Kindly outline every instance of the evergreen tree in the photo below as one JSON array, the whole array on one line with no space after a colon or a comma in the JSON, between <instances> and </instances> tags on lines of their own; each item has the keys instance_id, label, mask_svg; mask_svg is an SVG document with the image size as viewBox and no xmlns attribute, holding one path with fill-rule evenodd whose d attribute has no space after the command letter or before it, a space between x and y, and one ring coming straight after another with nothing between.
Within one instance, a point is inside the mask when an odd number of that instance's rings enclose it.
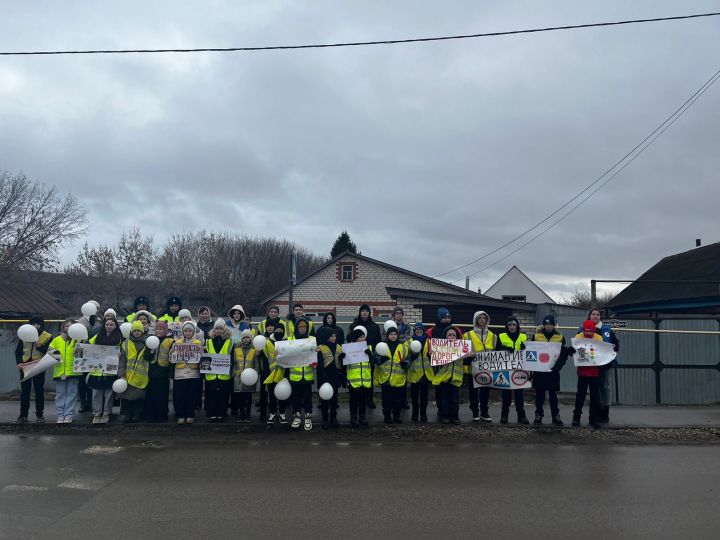
<instances>
[{"instance_id":1,"label":"evergreen tree","mask_svg":"<svg viewBox=\"0 0 720 540\"><path fill-rule=\"evenodd\" d=\"M331 258L336 256L347 251L348 252L360 255L361 253L357 250L357 246L351 239L347 231L343 231L338 237L334 243L331 250Z\"/></svg>"}]
</instances>

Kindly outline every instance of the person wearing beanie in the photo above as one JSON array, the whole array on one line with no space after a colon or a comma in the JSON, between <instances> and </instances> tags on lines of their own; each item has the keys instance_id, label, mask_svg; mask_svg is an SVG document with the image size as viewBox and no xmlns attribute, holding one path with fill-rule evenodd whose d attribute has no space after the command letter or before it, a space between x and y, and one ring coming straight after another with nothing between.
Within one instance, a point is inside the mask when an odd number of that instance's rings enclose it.
<instances>
[{"instance_id":1,"label":"person wearing beanie","mask_svg":"<svg viewBox=\"0 0 720 540\"><path fill-rule=\"evenodd\" d=\"M409 363L408 350L404 344L399 343L399 334L396 326L391 326L387 328L385 341L390 351L385 355L380 355L375 349L375 357L376 367L374 375L374 384L381 387L382 406L385 424L402 423L400 416L403 404L402 400L403 394L401 389L407 385L406 371Z\"/></svg>"},{"instance_id":2,"label":"person wearing beanie","mask_svg":"<svg viewBox=\"0 0 720 540\"><path fill-rule=\"evenodd\" d=\"M314 322L304 315L304 306L299 303L295 303L293 306L292 312L288 314L286 322L284 320L285 328L285 333L287 337L294 335L295 328L294 327L297 320L304 318L308 322L309 328L308 333L311 337L315 335Z\"/></svg>"},{"instance_id":3,"label":"person wearing beanie","mask_svg":"<svg viewBox=\"0 0 720 540\"><path fill-rule=\"evenodd\" d=\"M337 343L337 333L332 327L323 325L318 329L316 334L318 347L317 358L317 384L318 390L325 382L333 387L333 397L329 400L321 400L322 426L323 430L339 428L339 424L337 420L338 390L342 383L344 374L343 367L343 359L345 355L342 351L342 345Z\"/></svg>"},{"instance_id":4,"label":"person wearing beanie","mask_svg":"<svg viewBox=\"0 0 720 540\"><path fill-rule=\"evenodd\" d=\"M19 369L20 380L24 377L22 369L27 363L39 361L47 353L52 337L50 333L45 330L45 321L41 316L30 317L29 324L37 328L39 339L33 343L28 343L18 340L15 352L16 363ZM20 383L21 388L20 405L20 414L16 421L19 425L27 422L29 413L31 393L34 388L35 396L35 414L37 423L44 423L44 394L45 372L43 371L30 379Z\"/></svg>"},{"instance_id":5,"label":"person wearing beanie","mask_svg":"<svg viewBox=\"0 0 720 540\"><path fill-rule=\"evenodd\" d=\"M91 390L91 397L93 417L92 424L105 424L109 422L111 417L113 401L115 396L112 389L113 382L117 379L117 375L109 375L99 372L89 372L87 376L87 385ZM104 321L104 326L96 335L90 338L89 343L95 345L117 347L118 353L123 340L119 327L118 321L113 317L106 317Z\"/></svg>"},{"instance_id":6,"label":"person wearing beanie","mask_svg":"<svg viewBox=\"0 0 720 540\"><path fill-rule=\"evenodd\" d=\"M192 321L192 314L190 310L186 308L182 308L178 313L179 321L180 322Z\"/></svg>"},{"instance_id":7,"label":"person wearing beanie","mask_svg":"<svg viewBox=\"0 0 720 540\"><path fill-rule=\"evenodd\" d=\"M109 308L104 312L103 319L103 320L107 320L108 318L112 318L116 320L117 322L117 314L115 310L111 308Z\"/></svg>"},{"instance_id":8,"label":"person wearing beanie","mask_svg":"<svg viewBox=\"0 0 720 540\"><path fill-rule=\"evenodd\" d=\"M547 392L550 405L552 424L559 427L564 425L560 417L557 393L560 389L560 372L567 360L568 352L565 339L560 331L556 329L556 321L554 315L550 314L543 317L542 324L537 328L532 341L561 343L561 352L551 372L533 372L532 386L535 391L535 407L536 405L534 424L538 425L543 423L545 396Z\"/></svg>"},{"instance_id":9,"label":"person wearing beanie","mask_svg":"<svg viewBox=\"0 0 720 540\"><path fill-rule=\"evenodd\" d=\"M170 350L174 341L166 321L157 321L154 328L154 334L160 341L159 347L153 351L148 349L146 356L149 360L149 382L146 393L144 418L151 423L163 423L168 421L169 409L169 394L171 369L169 359Z\"/></svg>"},{"instance_id":10,"label":"person wearing beanie","mask_svg":"<svg viewBox=\"0 0 720 540\"><path fill-rule=\"evenodd\" d=\"M191 362L178 361L173 354L173 350L177 345L190 344L197 345L199 352L202 348L202 343L195 337L196 328L194 323L189 321L182 324L182 336L176 339L170 351L170 361L174 364L173 403L176 420L178 424L190 424L194 422L197 403L197 397L202 388L202 380L199 368L199 361Z\"/></svg>"},{"instance_id":11,"label":"person wearing beanie","mask_svg":"<svg viewBox=\"0 0 720 540\"><path fill-rule=\"evenodd\" d=\"M291 397L293 410L293 420L290 426L294 429L298 429L302 423L306 431L312 430L312 387L315 379L314 372L314 368L317 367L317 361L313 361L309 366L305 365L298 367L293 367L289 368L289 378L292 389ZM304 339L309 338L309 321L303 317L295 321L294 326L294 335L289 339ZM304 422L302 417L304 412Z\"/></svg>"},{"instance_id":12,"label":"person wearing beanie","mask_svg":"<svg viewBox=\"0 0 720 540\"><path fill-rule=\"evenodd\" d=\"M286 411L289 399L280 401L276 398L274 391L276 386L286 375L286 369L276 364L276 357L275 344L285 339L285 326L282 324L274 328L272 334L269 333L270 326L266 326L266 334L267 340L265 348L263 350L263 356L267 359L269 374L262 381L264 387L265 385L268 397L269 407L269 415L267 419L267 424L272 425L277 421L283 425L287 424Z\"/></svg>"},{"instance_id":13,"label":"person wearing beanie","mask_svg":"<svg viewBox=\"0 0 720 540\"><path fill-rule=\"evenodd\" d=\"M252 395L256 388L256 385L249 386L242 383L241 378L242 371L246 369L258 369L256 362L258 354L252 344L253 338L252 333L249 329L245 329L241 333L240 343L235 347L234 352L233 371L234 375L233 380L233 388L231 409L237 412L238 422L243 423L251 422L252 400Z\"/></svg>"},{"instance_id":14,"label":"person wearing beanie","mask_svg":"<svg viewBox=\"0 0 720 540\"><path fill-rule=\"evenodd\" d=\"M604 366L600 366L600 379L599 383L600 387L600 404L599 423L606 424L609 422L609 413L611 401L611 394L610 371L613 367L617 365L617 358ZM619 351L619 341L610 324L606 323L601 320L601 311L597 308L591 308L588 313L587 319L594 322L596 326L596 332L600 335L604 342L612 344L615 352ZM582 326L577 331L582 333Z\"/></svg>"},{"instance_id":15,"label":"person wearing beanie","mask_svg":"<svg viewBox=\"0 0 720 540\"><path fill-rule=\"evenodd\" d=\"M131 322L135 319L137 311L150 311L150 300L145 296L139 296L135 298L133 304L133 308L131 312L126 316L126 322Z\"/></svg>"},{"instance_id":16,"label":"person wearing beanie","mask_svg":"<svg viewBox=\"0 0 720 540\"><path fill-rule=\"evenodd\" d=\"M411 388L412 415L411 417L413 422L428 422L427 412L428 396L429 387L433 380L435 371L431 364L429 353L429 341L425 332L424 326L421 322L417 322L413 327L412 339L421 343L421 351L417 353L410 352L410 366L408 370L408 378Z\"/></svg>"},{"instance_id":17,"label":"person wearing beanie","mask_svg":"<svg viewBox=\"0 0 720 540\"><path fill-rule=\"evenodd\" d=\"M149 383L149 359L146 355L150 356L150 351L145 344L146 337L145 330L142 323L137 319L131 323L130 337L121 344L118 372L118 378L124 378L127 382L127 389L120 395L125 404L124 408L125 412L124 423L140 422L142 418L147 387Z\"/></svg>"},{"instance_id":18,"label":"person wearing beanie","mask_svg":"<svg viewBox=\"0 0 720 540\"><path fill-rule=\"evenodd\" d=\"M57 423L72 423L74 418L78 394L79 380L83 375L73 371L74 360L74 350L76 342L68 334L69 327L77 322L75 319L70 318L63 321L61 333L52 340L48 348L49 352L55 351L54 355L60 360L53 370L53 377L56 393L55 399Z\"/></svg>"},{"instance_id":19,"label":"person wearing beanie","mask_svg":"<svg viewBox=\"0 0 720 540\"><path fill-rule=\"evenodd\" d=\"M257 335L266 335L266 326L268 321L272 321L275 328L277 328L278 324L283 325L283 330L285 327L285 321L279 318L280 310L278 305L273 305L267 308L266 314L266 318L258 323L257 331Z\"/></svg>"},{"instance_id":20,"label":"person wearing beanie","mask_svg":"<svg viewBox=\"0 0 720 540\"><path fill-rule=\"evenodd\" d=\"M159 320L163 320L169 323L176 322L180 322L179 312L182 308L182 301L179 297L173 296L166 301L166 305L164 310L158 318Z\"/></svg>"},{"instance_id":21,"label":"person wearing beanie","mask_svg":"<svg viewBox=\"0 0 720 540\"><path fill-rule=\"evenodd\" d=\"M601 428L600 417L601 410L600 385L600 368L596 366L589 366L585 367L578 367L577 372L578 378L575 405L573 413L572 425L576 427L580 425L580 421L585 400L588 390L590 394L589 417L589 425L595 428ZM582 324L582 332L577 334L575 338L583 338L603 341L602 336L596 332L596 322L589 319ZM573 346L568 349L570 354L574 354L576 351Z\"/></svg>"},{"instance_id":22,"label":"person wearing beanie","mask_svg":"<svg viewBox=\"0 0 720 540\"><path fill-rule=\"evenodd\" d=\"M206 353L226 355L231 359L231 368L227 374L204 373L206 412L211 423L219 423L224 422L227 415L228 403L233 387L233 372L236 364L233 360L234 348L232 336L227 325L217 321L204 345Z\"/></svg>"},{"instance_id":23,"label":"person wearing beanie","mask_svg":"<svg viewBox=\"0 0 720 540\"><path fill-rule=\"evenodd\" d=\"M369 401L368 395L372 392L372 381L371 360L374 361L374 357L370 346L364 350L369 360L344 366L349 394L350 422L351 427L366 426L368 425L366 414L367 405ZM366 342L367 330L362 326L356 326L347 336L347 343Z\"/></svg>"},{"instance_id":24,"label":"person wearing beanie","mask_svg":"<svg viewBox=\"0 0 720 540\"><path fill-rule=\"evenodd\" d=\"M201 306L198 310L198 320L196 323L197 328L203 332L203 341L208 339L210 331L213 329L214 325L214 321L213 321L210 308L206 306Z\"/></svg>"},{"instance_id":25,"label":"person wearing beanie","mask_svg":"<svg viewBox=\"0 0 720 540\"><path fill-rule=\"evenodd\" d=\"M270 375L272 370L271 363L274 362L274 345L273 340L276 327L282 328L278 319L265 319L263 327L264 333L257 335L261 335L265 338L266 343L262 350L255 353L255 368L258 373L259 389L259 395L256 404L259 410L260 416L261 423L274 423L275 417L272 422L268 422L268 385L264 382Z\"/></svg>"},{"instance_id":26,"label":"person wearing beanie","mask_svg":"<svg viewBox=\"0 0 720 540\"><path fill-rule=\"evenodd\" d=\"M505 331L498 336L499 343L498 350L514 352L524 349L527 338L526 334L521 332L519 322L516 317L512 316L507 319L505 326ZM508 423L509 411L513 398L515 403L518 424L527 424L529 423L524 410L524 393L523 389L516 389L512 390L502 390L501 395L502 401L501 418L500 422L504 424Z\"/></svg>"},{"instance_id":27,"label":"person wearing beanie","mask_svg":"<svg viewBox=\"0 0 720 540\"><path fill-rule=\"evenodd\" d=\"M489 351L495 350L498 342L497 336L493 332L489 330L490 320L489 314L481 310L474 313L473 320L474 326L472 330L463 334L462 339L471 341L473 353ZM468 386L470 407L473 421L478 422L481 420L485 422L492 422L492 418L489 413L489 403L490 387L475 388L470 370L471 358L467 358L465 362L466 370L466 381Z\"/></svg>"},{"instance_id":28,"label":"person wearing beanie","mask_svg":"<svg viewBox=\"0 0 720 540\"><path fill-rule=\"evenodd\" d=\"M372 351L381 340L382 334L379 326L373 320L371 316L372 310L368 304L364 304L359 307L358 315L349 326L349 332L352 332L356 327L361 326L365 329L365 335L368 346ZM375 410L374 395L372 388L368 394L368 400L367 407ZM371 365L371 369L374 379L375 364L374 361Z\"/></svg>"},{"instance_id":29,"label":"person wearing beanie","mask_svg":"<svg viewBox=\"0 0 720 540\"><path fill-rule=\"evenodd\" d=\"M464 358L461 357L448 363L436 367L434 377L432 383L438 390L439 401L438 404L438 414L441 423L459 424L459 390L462 385L464 373ZM461 335L460 330L453 326L449 326L444 329L442 339L459 339Z\"/></svg>"}]
</instances>

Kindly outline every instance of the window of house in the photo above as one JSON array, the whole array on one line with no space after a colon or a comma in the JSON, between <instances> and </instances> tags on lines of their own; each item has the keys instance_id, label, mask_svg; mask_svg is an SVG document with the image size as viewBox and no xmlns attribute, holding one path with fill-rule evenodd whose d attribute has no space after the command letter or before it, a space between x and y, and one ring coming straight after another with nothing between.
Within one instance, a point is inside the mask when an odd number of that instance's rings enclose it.
<instances>
[{"instance_id":1,"label":"window of house","mask_svg":"<svg viewBox=\"0 0 720 540\"><path fill-rule=\"evenodd\" d=\"M353 279L353 265L349 264L351 265L342 265L341 270L341 279L344 281L352 281Z\"/></svg>"},{"instance_id":2,"label":"window of house","mask_svg":"<svg viewBox=\"0 0 720 540\"><path fill-rule=\"evenodd\" d=\"M526 296L524 295L502 295L502 300L513 301L522 302L526 302Z\"/></svg>"}]
</instances>

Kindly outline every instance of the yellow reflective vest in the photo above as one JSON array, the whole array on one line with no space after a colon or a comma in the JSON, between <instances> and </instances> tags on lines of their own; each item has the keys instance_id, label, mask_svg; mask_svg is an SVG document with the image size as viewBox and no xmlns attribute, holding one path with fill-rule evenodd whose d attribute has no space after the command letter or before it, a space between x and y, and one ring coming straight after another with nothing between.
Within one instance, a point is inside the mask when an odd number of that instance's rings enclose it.
<instances>
[{"instance_id":1,"label":"yellow reflective vest","mask_svg":"<svg viewBox=\"0 0 720 540\"><path fill-rule=\"evenodd\" d=\"M420 382L424 376L428 381L432 382L435 375L435 370L431 364L429 352L429 339L426 339L423 348L417 357L411 363L407 375L408 381L412 384Z\"/></svg>"},{"instance_id":2,"label":"yellow reflective vest","mask_svg":"<svg viewBox=\"0 0 720 540\"><path fill-rule=\"evenodd\" d=\"M503 333L499 335L499 339L503 347L513 350L521 350L521 346L527 339L526 334L520 333L516 341L514 343L507 333Z\"/></svg>"},{"instance_id":3,"label":"yellow reflective vest","mask_svg":"<svg viewBox=\"0 0 720 540\"><path fill-rule=\"evenodd\" d=\"M371 388L372 384L372 372L371 365L369 360L353 364L346 365L346 373L348 385L353 388ZM372 347L368 346L368 350L372 351Z\"/></svg>"},{"instance_id":4,"label":"yellow reflective vest","mask_svg":"<svg viewBox=\"0 0 720 540\"><path fill-rule=\"evenodd\" d=\"M23 346L22 361L23 363L27 362L40 360L45 354L37 349L40 347L50 343L52 337L50 333L43 331L39 336L38 341L34 343L23 342Z\"/></svg>"},{"instance_id":5,"label":"yellow reflective vest","mask_svg":"<svg viewBox=\"0 0 720 540\"><path fill-rule=\"evenodd\" d=\"M230 355L233 344L232 338L226 339L223 344L220 350L216 351L212 338L205 341L205 350L211 354L223 354ZM232 376L230 373L221 375L209 373L205 373L204 376L206 381L212 381L216 379L223 380L231 380ZM237 348L235 354L237 359Z\"/></svg>"},{"instance_id":6,"label":"yellow reflective vest","mask_svg":"<svg viewBox=\"0 0 720 540\"><path fill-rule=\"evenodd\" d=\"M236 376L239 377L244 369L250 368L255 369L257 351L251 346L246 351L240 346L236 346L234 353L234 371Z\"/></svg>"},{"instance_id":7,"label":"yellow reflective vest","mask_svg":"<svg viewBox=\"0 0 720 540\"><path fill-rule=\"evenodd\" d=\"M58 379L64 377L77 377L83 375L73 371L75 340L70 340L66 341L60 334L51 341L49 348L56 350L60 353L61 361L54 367L53 376L54 379Z\"/></svg>"},{"instance_id":8,"label":"yellow reflective vest","mask_svg":"<svg viewBox=\"0 0 720 540\"><path fill-rule=\"evenodd\" d=\"M276 361L276 356L274 342L268 338L263 352L268 360L269 364L270 372L269 376L262 383L268 385L280 382L285 377L285 368L277 366Z\"/></svg>"},{"instance_id":9,"label":"yellow reflective vest","mask_svg":"<svg viewBox=\"0 0 720 540\"><path fill-rule=\"evenodd\" d=\"M392 356L388 354L383 362L375 367L375 385L379 386L383 384L388 384L393 387L405 387L407 380L406 374L401 364L407 356L408 346L399 342Z\"/></svg>"},{"instance_id":10,"label":"yellow reflective vest","mask_svg":"<svg viewBox=\"0 0 720 540\"><path fill-rule=\"evenodd\" d=\"M472 330L463 334L462 339L471 341L473 347L473 351L477 353L478 352L490 351L495 349L496 341L496 335L488 329L484 343L479 334L473 330ZM467 365L464 365L464 373L469 374L471 366Z\"/></svg>"},{"instance_id":11,"label":"yellow reflective vest","mask_svg":"<svg viewBox=\"0 0 720 540\"><path fill-rule=\"evenodd\" d=\"M128 385L140 389L145 389L149 383L149 377L148 373L149 367L149 362L143 357L147 347L144 347L138 351L133 340L127 339L120 347L125 354L126 360L126 369L124 377L127 381Z\"/></svg>"}]
</instances>

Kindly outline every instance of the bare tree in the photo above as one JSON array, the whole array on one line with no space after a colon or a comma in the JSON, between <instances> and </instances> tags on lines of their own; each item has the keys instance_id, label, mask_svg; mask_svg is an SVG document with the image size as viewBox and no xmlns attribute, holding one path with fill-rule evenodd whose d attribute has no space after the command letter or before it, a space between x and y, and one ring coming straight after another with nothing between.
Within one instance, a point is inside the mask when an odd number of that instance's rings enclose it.
<instances>
[{"instance_id":1,"label":"bare tree","mask_svg":"<svg viewBox=\"0 0 720 540\"><path fill-rule=\"evenodd\" d=\"M60 245L75 240L85 233L86 211L73 194L61 195L54 186L50 187L38 182L29 180L22 172L13 175L4 170L0 175L0 271L55 269L58 263L57 250Z\"/></svg>"},{"instance_id":2,"label":"bare tree","mask_svg":"<svg viewBox=\"0 0 720 540\"><path fill-rule=\"evenodd\" d=\"M606 307L613 299L617 295L617 291L611 291L601 292L597 294L595 303L593 304L590 291L586 290L576 290L568 296L563 296L561 299L561 303L572 306L588 309L594 306L602 309Z\"/></svg>"}]
</instances>

